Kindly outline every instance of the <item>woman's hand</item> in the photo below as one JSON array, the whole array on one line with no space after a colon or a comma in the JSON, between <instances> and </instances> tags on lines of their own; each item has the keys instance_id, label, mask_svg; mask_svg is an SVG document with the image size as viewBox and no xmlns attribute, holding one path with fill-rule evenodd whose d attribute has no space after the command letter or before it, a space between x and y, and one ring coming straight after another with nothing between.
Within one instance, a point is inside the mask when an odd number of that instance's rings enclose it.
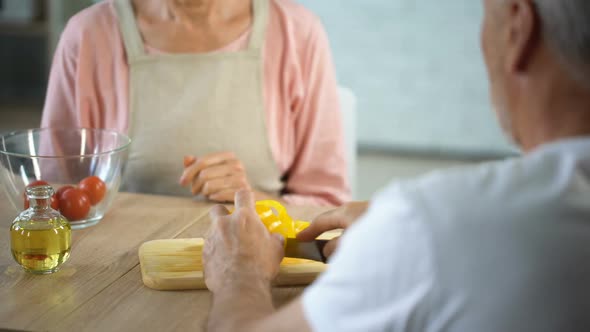
<instances>
[{"instance_id":1,"label":"woman's hand","mask_svg":"<svg viewBox=\"0 0 590 332\"><path fill-rule=\"evenodd\" d=\"M231 152L220 153L212 154L197 158L193 156L185 156L184 161L185 169L180 179L181 186L189 186L193 195L201 194L210 200L218 202L233 202L236 193L241 190L252 190L247 178L245 168L240 160Z\"/></svg>"},{"instance_id":2,"label":"woman's hand","mask_svg":"<svg viewBox=\"0 0 590 332\"><path fill-rule=\"evenodd\" d=\"M368 207L369 202L350 202L340 207L322 214L314 219L309 227L298 233L297 238L300 241L312 241L325 232L338 229L343 229L345 230L357 220L361 216L365 213ZM336 237L327 243L323 251L324 256L329 258L337 248L340 237Z\"/></svg>"}]
</instances>

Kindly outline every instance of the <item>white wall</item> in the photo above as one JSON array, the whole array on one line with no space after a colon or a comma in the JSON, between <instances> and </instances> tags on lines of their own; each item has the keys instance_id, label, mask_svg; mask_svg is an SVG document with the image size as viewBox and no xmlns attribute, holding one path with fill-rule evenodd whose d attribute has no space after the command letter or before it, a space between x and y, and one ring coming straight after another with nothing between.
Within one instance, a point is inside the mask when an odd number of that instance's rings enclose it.
<instances>
[{"instance_id":1,"label":"white wall","mask_svg":"<svg viewBox=\"0 0 590 332\"><path fill-rule=\"evenodd\" d=\"M321 17L330 37L340 82L354 90L359 100L359 136L361 143L395 147L478 152L482 151L500 153L511 151L510 147L503 138L490 109L485 69L481 59L479 44L480 22L482 15L482 5L480 0L458 0L446 1L424 0L298 0Z\"/></svg>"}]
</instances>

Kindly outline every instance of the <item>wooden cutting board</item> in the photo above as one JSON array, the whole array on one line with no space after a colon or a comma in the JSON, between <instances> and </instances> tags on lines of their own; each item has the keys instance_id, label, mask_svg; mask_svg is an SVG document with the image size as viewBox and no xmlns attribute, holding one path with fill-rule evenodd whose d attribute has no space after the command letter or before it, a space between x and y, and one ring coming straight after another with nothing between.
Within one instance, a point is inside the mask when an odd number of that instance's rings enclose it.
<instances>
[{"instance_id":1,"label":"wooden cutting board","mask_svg":"<svg viewBox=\"0 0 590 332\"><path fill-rule=\"evenodd\" d=\"M147 287L158 290L177 290L206 289L203 274L201 254L204 241L201 237L191 239L178 239L156 240L144 243L139 249L139 257L143 282ZM327 265L319 262L298 259L286 258L281 264L279 276L274 283L278 286L284 286L307 285L314 281L319 274L324 271Z\"/></svg>"}]
</instances>

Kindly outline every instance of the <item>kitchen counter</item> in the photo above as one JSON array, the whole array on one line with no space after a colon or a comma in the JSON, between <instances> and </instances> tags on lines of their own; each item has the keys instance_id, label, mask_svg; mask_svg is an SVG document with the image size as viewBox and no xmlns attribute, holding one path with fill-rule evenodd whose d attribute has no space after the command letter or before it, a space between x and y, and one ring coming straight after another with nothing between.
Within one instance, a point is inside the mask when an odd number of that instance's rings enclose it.
<instances>
[{"instance_id":1,"label":"kitchen counter","mask_svg":"<svg viewBox=\"0 0 590 332\"><path fill-rule=\"evenodd\" d=\"M3 228L0 232L0 329L37 331L204 331L212 294L205 290L166 292L152 290L143 286L137 252L140 245L147 241L157 239L203 237L210 223L208 214L211 204L180 198L120 193L110 211L98 225L84 230L73 231L72 256L56 274L39 276L26 273L14 262L10 250L9 227L16 214L0 190L0 218ZM280 306L300 294L303 287L274 288L273 295L275 303ZM326 209L307 207L290 207L289 212L296 218L308 220Z\"/></svg>"}]
</instances>

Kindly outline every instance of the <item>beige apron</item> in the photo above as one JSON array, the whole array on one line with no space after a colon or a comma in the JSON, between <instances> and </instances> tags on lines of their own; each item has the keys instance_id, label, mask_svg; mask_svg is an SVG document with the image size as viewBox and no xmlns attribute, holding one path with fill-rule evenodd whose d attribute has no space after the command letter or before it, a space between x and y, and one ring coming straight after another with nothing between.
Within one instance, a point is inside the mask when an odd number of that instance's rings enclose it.
<instances>
[{"instance_id":1,"label":"beige apron","mask_svg":"<svg viewBox=\"0 0 590 332\"><path fill-rule=\"evenodd\" d=\"M129 133L133 140L123 182L123 189L128 191L170 195L190 195L189 189L182 187L177 183L183 170L183 156L188 155L202 156L207 154L229 151L233 152L245 166L250 183L255 189L274 194L279 193L283 187L280 174L269 145L263 101L263 67L262 54L268 15L268 0L253 0L253 24L249 44L246 50L230 53L147 55L130 0L116 0L115 5L126 50L130 71L130 98Z\"/></svg>"}]
</instances>

